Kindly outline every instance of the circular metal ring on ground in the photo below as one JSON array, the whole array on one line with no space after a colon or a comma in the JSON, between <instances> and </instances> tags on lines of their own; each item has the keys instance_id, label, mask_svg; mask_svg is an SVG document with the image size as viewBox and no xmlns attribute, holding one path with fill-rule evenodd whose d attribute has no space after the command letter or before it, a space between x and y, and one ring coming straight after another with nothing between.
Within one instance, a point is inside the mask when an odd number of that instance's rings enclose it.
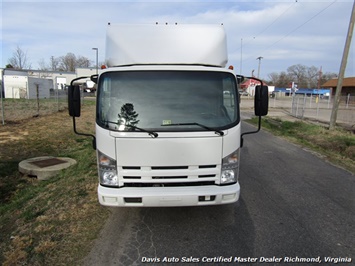
<instances>
[{"instance_id":1,"label":"circular metal ring on ground","mask_svg":"<svg viewBox=\"0 0 355 266\"><path fill-rule=\"evenodd\" d=\"M42 157L38 157L25 160L19 163L19 171L23 174L33 177L37 177L38 180L46 180L58 174L62 170L76 164L76 162L74 159L66 157L60 157L44 156Z\"/></svg>"}]
</instances>

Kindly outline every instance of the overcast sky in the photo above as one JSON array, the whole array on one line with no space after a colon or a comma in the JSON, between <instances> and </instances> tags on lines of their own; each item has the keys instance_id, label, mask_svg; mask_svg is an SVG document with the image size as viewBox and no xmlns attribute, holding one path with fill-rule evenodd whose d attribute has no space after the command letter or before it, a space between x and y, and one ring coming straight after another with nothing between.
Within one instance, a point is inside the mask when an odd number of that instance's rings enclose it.
<instances>
[{"instance_id":1,"label":"overcast sky","mask_svg":"<svg viewBox=\"0 0 355 266\"><path fill-rule=\"evenodd\" d=\"M313 0L245 1L241 0L231 1L108 1L101 2L96 1L18 1L2 0L1 7L1 40L2 44L1 67L5 67L18 45L26 53L33 69L38 69L40 60L48 62L51 56L57 57L65 55L69 52L89 58L95 66L96 55L93 47L99 48L99 61L105 61L105 35L108 22L117 23L181 23L185 24L192 23L224 24L227 33L229 64L233 64L238 74L251 75L252 70L257 74L259 60L256 58L261 57L260 77L267 79L269 73L286 71L289 66L299 64L310 66L322 67L323 72L339 72L340 65L349 24L353 0ZM355 41L353 39L346 72L346 76L355 76Z\"/></svg>"}]
</instances>

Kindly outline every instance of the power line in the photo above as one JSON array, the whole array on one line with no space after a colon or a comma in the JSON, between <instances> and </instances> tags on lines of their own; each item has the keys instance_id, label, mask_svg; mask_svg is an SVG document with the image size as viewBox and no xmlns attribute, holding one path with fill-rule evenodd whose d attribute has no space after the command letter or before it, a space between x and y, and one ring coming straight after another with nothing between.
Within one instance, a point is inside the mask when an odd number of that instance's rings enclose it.
<instances>
[{"instance_id":1,"label":"power line","mask_svg":"<svg viewBox=\"0 0 355 266\"><path fill-rule=\"evenodd\" d=\"M294 0L296 1L294 2L286 9L272 22L255 36L254 37L253 39L255 40L255 38L259 36L263 33L268 29L287 12L290 8L294 6L294 4L298 2L298 0ZM242 59L243 47L243 38L241 38L241 44L240 49L241 53L240 58L240 73L242 73L243 57ZM260 71L260 57L259 62L259 70L258 74ZM246 43L246 44L250 43L250 41ZM239 49L235 50L238 51Z\"/></svg>"},{"instance_id":2,"label":"power line","mask_svg":"<svg viewBox=\"0 0 355 266\"><path fill-rule=\"evenodd\" d=\"M330 4L319 12L303 23L291 31L283 37L267 48L266 49L270 48L271 47L282 40L287 37L291 34L299 29L312 20L327 9L336 2L338 1L336 0Z\"/></svg>"},{"instance_id":3,"label":"power line","mask_svg":"<svg viewBox=\"0 0 355 266\"><path fill-rule=\"evenodd\" d=\"M298 2L298 0L294 0L296 1L294 2L286 9L272 22L266 27L257 34L254 37L253 35L253 40L254 40L268 29L287 12L290 8L294 6L294 4ZM246 45L250 43L251 41L247 42L243 44ZM238 51L239 49L235 50ZM243 48L239 48L241 49Z\"/></svg>"},{"instance_id":4,"label":"power line","mask_svg":"<svg viewBox=\"0 0 355 266\"><path fill-rule=\"evenodd\" d=\"M263 57L259 56L259 57L255 59L259 60L258 69L257 78L259 78L260 74L260 69L261 59L263 59Z\"/></svg>"},{"instance_id":5,"label":"power line","mask_svg":"<svg viewBox=\"0 0 355 266\"><path fill-rule=\"evenodd\" d=\"M274 43L263 50L262 50L261 54L262 53L269 49L287 37L291 34L293 33L302 27L315 18L322 13L331 6L338 1L336 0L332 2L331 3L316 14L314 15L309 19L303 23L292 30L284 36L275 42ZM256 55L252 56L245 60L248 60L253 57L256 57L254 56ZM260 54L260 52L257 53Z\"/></svg>"},{"instance_id":6,"label":"power line","mask_svg":"<svg viewBox=\"0 0 355 266\"><path fill-rule=\"evenodd\" d=\"M331 6L337 2L339 0L336 0L332 2L316 14L314 15L310 18L292 30L275 42L260 52L257 53L259 54L263 53L284 39L296 31L301 28L309 22L318 16L326 10ZM249 57L246 59L244 60L248 60L255 57L255 53L254 55Z\"/></svg>"},{"instance_id":7,"label":"power line","mask_svg":"<svg viewBox=\"0 0 355 266\"><path fill-rule=\"evenodd\" d=\"M263 33L268 29L281 17L292 7L293 7L293 5L297 3L298 0L294 0L296 1L294 2L285 10L271 23L265 28L255 36L253 37L254 39Z\"/></svg>"}]
</instances>

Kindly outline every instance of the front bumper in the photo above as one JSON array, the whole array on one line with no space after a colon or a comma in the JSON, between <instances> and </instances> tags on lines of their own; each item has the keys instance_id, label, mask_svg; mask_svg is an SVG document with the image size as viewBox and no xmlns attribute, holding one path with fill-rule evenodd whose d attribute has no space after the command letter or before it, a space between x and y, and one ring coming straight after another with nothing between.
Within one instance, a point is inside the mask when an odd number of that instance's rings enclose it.
<instances>
[{"instance_id":1,"label":"front bumper","mask_svg":"<svg viewBox=\"0 0 355 266\"><path fill-rule=\"evenodd\" d=\"M216 205L233 203L239 200L240 192L240 187L238 182L237 184L222 186L172 187L151 187L137 188L133 187L113 188L104 187L99 184L98 189L98 198L101 205L116 207L158 207L163 206L167 207L188 206Z\"/></svg>"}]
</instances>

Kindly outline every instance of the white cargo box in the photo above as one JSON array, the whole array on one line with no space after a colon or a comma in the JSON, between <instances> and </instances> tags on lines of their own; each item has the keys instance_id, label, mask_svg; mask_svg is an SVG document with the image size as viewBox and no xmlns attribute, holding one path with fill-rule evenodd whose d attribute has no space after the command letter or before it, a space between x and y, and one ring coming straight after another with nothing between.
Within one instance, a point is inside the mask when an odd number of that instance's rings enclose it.
<instances>
[{"instance_id":1,"label":"white cargo box","mask_svg":"<svg viewBox=\"0 0 355 266\"><path fill-rule=\"evenodd\" d=\"M226 35L223 25L219 25L179 24L175 25L155 24L151 25L147 24L137 25L115 24L109 24L107 29L106 50L106 59L109 66L117 66L137 64L198 64L225 67L228 60L227 52Z\"/></svg>"}]
</instances>

